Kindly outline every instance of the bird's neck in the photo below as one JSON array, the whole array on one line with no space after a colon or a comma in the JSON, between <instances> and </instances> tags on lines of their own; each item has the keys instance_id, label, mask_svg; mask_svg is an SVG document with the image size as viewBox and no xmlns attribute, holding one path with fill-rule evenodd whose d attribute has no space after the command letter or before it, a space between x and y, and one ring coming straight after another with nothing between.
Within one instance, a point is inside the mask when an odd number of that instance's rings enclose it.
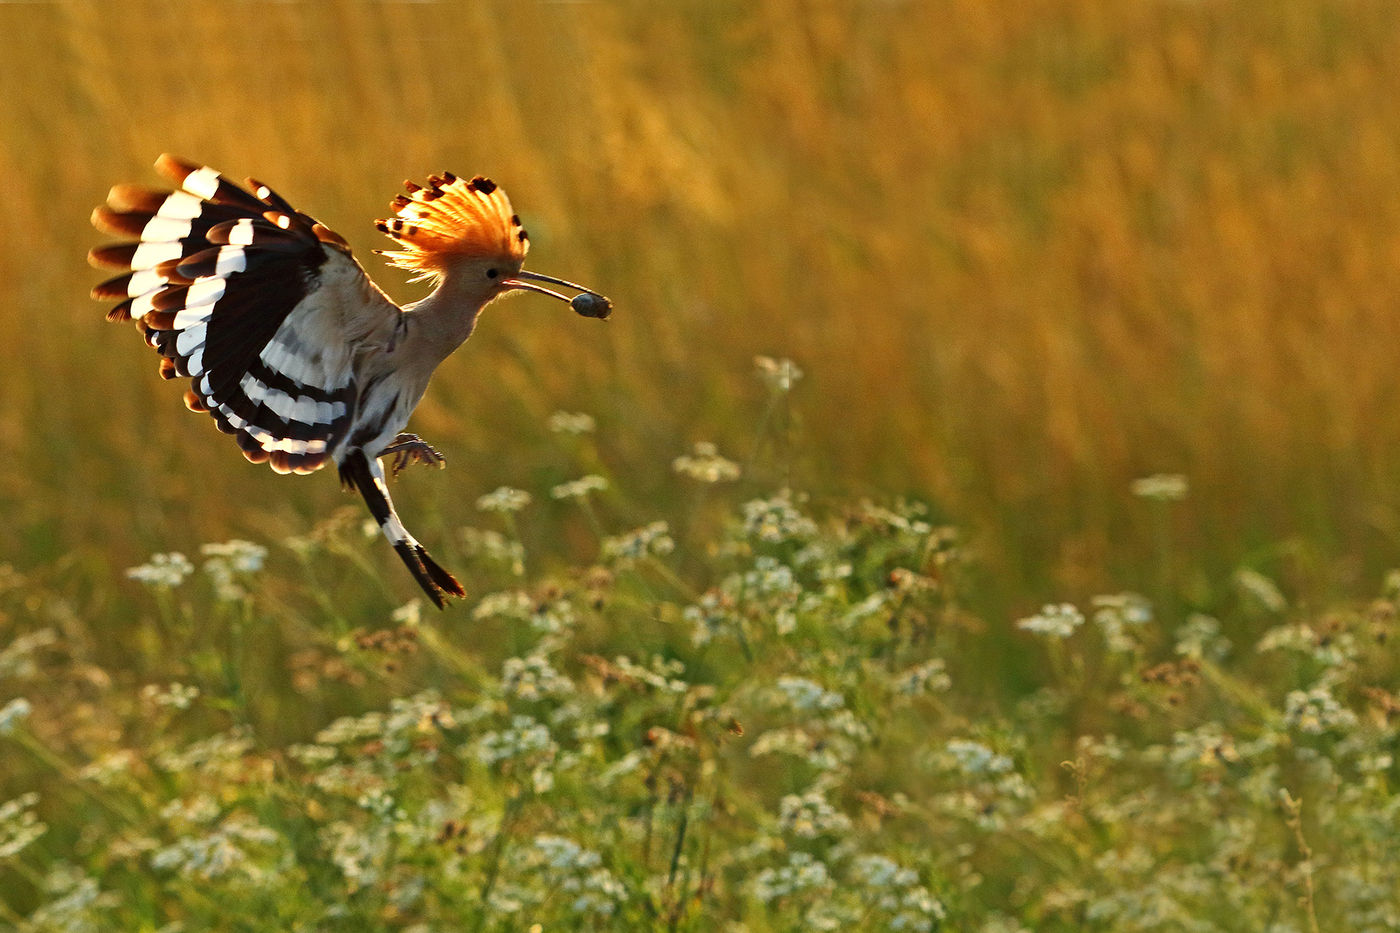
<instances>
[{"instance_id":1,"label":"bird's neck","mask_svg":"<svg viewBox=\"0 0 1400 933\"><path fill-rule=\"evenodd\" d=\"M411 315L413 339L420 344L420 353L432 357L434 366L456 350L473 332L477 318L485 303L478 289L466 288L463 283L447 275L440 282L437 288L423 299L406 307L405 312Z\"/></svg>"}]
</instances>

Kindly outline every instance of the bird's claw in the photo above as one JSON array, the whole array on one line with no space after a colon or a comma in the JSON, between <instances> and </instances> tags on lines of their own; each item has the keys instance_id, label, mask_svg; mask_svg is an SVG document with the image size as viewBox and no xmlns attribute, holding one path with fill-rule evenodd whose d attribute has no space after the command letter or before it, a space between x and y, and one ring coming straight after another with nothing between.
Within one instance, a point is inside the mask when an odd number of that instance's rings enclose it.
<instances>
[{"instance_id":1,"label":"bird's claw","mask_svg":"<svg viewBox=\"0 0 1400 933\"><path fill-rule=\"evenodd\" d=\"M421 463L435 465L440 469L445 468L445 458L443 454L414 434L400 434L382 451L381 456L393 454L394 458L390 466L391 475L395 477L411 463Z\"/></svg>"}]
</instances>

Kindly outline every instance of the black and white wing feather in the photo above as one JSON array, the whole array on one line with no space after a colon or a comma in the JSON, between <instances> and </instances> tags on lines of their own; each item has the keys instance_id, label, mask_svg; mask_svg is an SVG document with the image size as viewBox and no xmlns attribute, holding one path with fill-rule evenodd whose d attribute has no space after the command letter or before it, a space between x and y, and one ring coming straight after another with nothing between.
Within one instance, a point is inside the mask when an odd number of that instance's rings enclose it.
<instances>
[{"instance_id":1,"label":"black and white wing feather","mask_svg":"<svg viewBox=\"0 0 1400 933\"><path fill-rule=\"evenodd\" d=\"M268 463L278 472L310 473L327 463L352 422L355 401L353 332L371 330L375 322L400 311L370 283L342 238L294 208L267 187L250 180L251 194L211 169L165 155L157 163L157 170L181 189L170 193L127 184L113 188L106 205L95 210L93 223L107 232L136 237L136 241L98 247L89 254L94 263L125 270L92 290L95 298L120 301L108 314L108 320L136 319L148 344L162 353L161 376L191 378L185 402L193 410L210 412L223 432L234 434L247 460Z\"/></svg>"}]
</instances>

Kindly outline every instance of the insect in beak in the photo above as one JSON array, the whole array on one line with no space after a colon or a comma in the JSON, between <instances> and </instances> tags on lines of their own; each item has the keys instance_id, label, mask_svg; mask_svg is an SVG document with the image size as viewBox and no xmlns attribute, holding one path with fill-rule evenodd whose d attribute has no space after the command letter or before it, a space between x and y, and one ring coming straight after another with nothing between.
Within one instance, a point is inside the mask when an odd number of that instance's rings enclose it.
<instances>
[{"instance_id":1,"label":"insect in beak","mask_svg":"<svg viewBox=\"0 0 1400 933\"><path fill-rule=\"evenodd\" d=\"M606 320L611 314L612 304L605 296L571 282L542 274L522 270L513 277L502 280L500 284L503 288L525 290L544 294L566 303L577 313L583 316ZM580 293L570 298L559 292L537 283L541 282L572 289Z\"/></svg>"}]
</instances>

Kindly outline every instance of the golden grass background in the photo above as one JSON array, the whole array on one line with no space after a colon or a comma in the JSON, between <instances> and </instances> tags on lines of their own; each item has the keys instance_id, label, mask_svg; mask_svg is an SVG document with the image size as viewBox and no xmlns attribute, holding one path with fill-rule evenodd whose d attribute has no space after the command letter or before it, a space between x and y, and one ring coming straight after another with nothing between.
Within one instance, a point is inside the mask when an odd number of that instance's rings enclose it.
<instances>
[{"instance_id":1,"label":"golden grass background","mask_svg":"<svg viewBox=\"0 0 1400 933\"><path fill-rule=\"evenodd\" d=\"M442 170L489 174L505 186L532 233L531 268L588 283L613 297L619 311L607 326L525 297L491 309L473 341L441 371L412 426L449 455L449 472L404 477L400 506L427 543L475 517L474 499L503 482L530 488L567 478L543 422L554 409L589 411L599 419L598 453L618 492L609 505L620 522L682 496L668 462L699 439L741 459L752 446L764 396L751 371L754 353L789 356L802 366L790 452L760 456L753 476L817 493L924 496L967 531L989 568L1024 600L1131 580L1154 555L1152 506L1130 496L1131 479L1160 471L1187 474L1192 496L1172 512L1172 538L1206 582L1246 562L1319 588L1390 567L1400 540L1400 93L1400 10L1385 0L1095 3L1082 0L867 2L114 3L71 1L0 5L0 162L5 213L0 255L0 561L48 578L84 612L109 599L115 574L151 553L239 535L274 542L347 500L329 475L292 480L246 464L209 422L187 414L133 331L107 324L85 292L102 274L85 267L89 212L115 181L154 181L148 163L166 149L263 180L352 241L372 275L403 301L418 294L368 252L381 244L371 225L403 179Z\"/></svg>"}]
</instances>

